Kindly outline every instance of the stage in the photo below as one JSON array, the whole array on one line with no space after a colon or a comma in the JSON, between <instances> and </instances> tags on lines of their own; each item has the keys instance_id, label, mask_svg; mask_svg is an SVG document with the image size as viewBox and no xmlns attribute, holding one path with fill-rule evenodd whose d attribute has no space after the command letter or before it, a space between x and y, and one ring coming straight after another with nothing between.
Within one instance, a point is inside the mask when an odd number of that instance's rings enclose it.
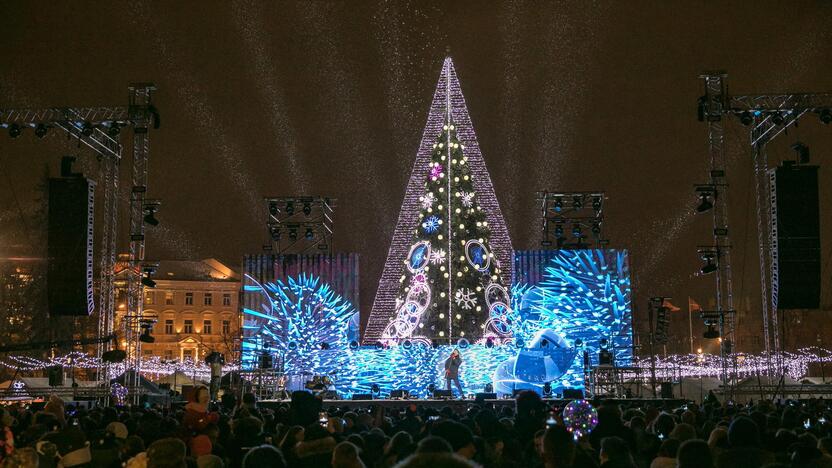
<instances>
[{"instance_id":1,"label":"stage","mask_svg":"<svg viewBox=\"0 0 832 468\"><path fill-rule=\"evenodd\" d=\"M447 406L457 413L464 412L472 405L486 406L498 409L505 407L515 408L515 400L510 398L503 399L487 399L483 400L469 399L401 399L351 400L329 399L323 400L323 406L325 410L333 407L350 410L371 407L369 406L383 407L389 410L402 410L411 404L415 404L423 408L431 408L439 410ZM641 407L650 406L660 408L676 408L691 401L686 399L604 399L592 400L594 406L598 406L604 402L612 401L624 407L635 406ZM258 402L258 406L263 408L276 409L284 404L290 404L291 400L263 400ZM543 398L544 403L550 407L560 408L574 400L560 398L554 399Z\"/></svg>"}]
</instances>

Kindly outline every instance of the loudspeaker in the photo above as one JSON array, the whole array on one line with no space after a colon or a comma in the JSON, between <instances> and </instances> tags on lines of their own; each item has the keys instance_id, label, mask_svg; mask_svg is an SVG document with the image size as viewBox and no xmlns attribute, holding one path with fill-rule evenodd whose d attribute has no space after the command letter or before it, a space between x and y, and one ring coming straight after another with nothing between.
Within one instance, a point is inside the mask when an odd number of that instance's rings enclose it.
<instances>
[{"instance_id":1,"label":"loudspeaker","mask_svg":"<svg viewBox=\"0 0 832 468\"><path fill-rule=\"evenodd\" d=\"M566 399L583 399L584 395L583 396L583 391L579 389L564 389L563 392L563 398Z\"/></svg>"},{"instance_id":2,"label":"loudspeaker","mask_svg":"<svg viewBox=\"0 0 832 468\"><path fill-rule=\"evenodd\" d=\"M359 394L357 393L352 395L352 400L373 400L373 395L371 394Z\"/></svg>"},{"instance_id":3,"label":"loudspeaker","mask_svg":"<svg viewBox=\"0 0 832 468\"><path fill-rule=\"evenodd\" d=\"M821 262L818 182L818 167L797 165L789 160L770 172L774 179L775 191L772 197L773 210L776 214L776 224L771 224L777 240L777 267L778 309L818 309L820 304Z\"/></svg>"},{"instance_id":4,"label":"loudspeaker","mask_svg":"<svg viewBox=\"0 0 832 468\"><path fill-rule=\"evenodd\" d=\"M49 314L55 316L82 316L91 314L94 308L93 291L93 242L94 182L82 177L49 178L48 240L47 293Z\"/></svg>"},{"instance_id":5,"label":"loudspeaker","mask_svg":"<svg viewBox=\"0 0 832 468\"><path fill-rule=\"evenodd\" d=\"M51 366L46 369L47 373L48 381L50 387L63 386L64 382L64 377L63 370L62 366Z\"/></svg>"},{"instance_id":6,"label":"loudspeaker","mask_svg":"<svg viewBox=\"0 0 832 468\"><path fill-rule=\"evenodd\" d=\"M660 392L661 398L666 399L673 399L673 388L671 382L661 382L660 387Z\"/></svg>"},{"instance_id":7,"label":"loudspeaker","mask_svg":"<svg viewBox=\"0 0 832 468\"><path fill-rule=\"evenodd\" d=\"M390 398L399 398L401 399L409 397L409 391L407 390L400 389L398 390L392 390L390 396Z\"/></svg>"},{"instance_id":8,"label":"loudspeaker","mask_svg":"<svg viewBox=\"0 0 832 468\"><path fill-rule=\"evenodd\" d=\"M606 349L601 349L599 352L599 365L613 365L613 357L612 352Z\"/></svg>"},{"instance_id":9,"label":"loudspeaker","mask_svg":"<svg viewBox=\"0 0 832 468\"><path fill-rule=\"evenodd\" d=\"M475 399L478 400L493 399L497 399L497 394L492 392L490 393L485 392L475 393Z\"/></svg>"},{"instance_id":10,"label":"loudspeaker","mask_svg":"<svg viewBox=\"0 0 832 468\"><path fill-rule=\"evenodd\" d=\"M452 390L438 389L437 389L433 391L433 396L435 399L452 398Z\"/></svg>"}]
</instances>

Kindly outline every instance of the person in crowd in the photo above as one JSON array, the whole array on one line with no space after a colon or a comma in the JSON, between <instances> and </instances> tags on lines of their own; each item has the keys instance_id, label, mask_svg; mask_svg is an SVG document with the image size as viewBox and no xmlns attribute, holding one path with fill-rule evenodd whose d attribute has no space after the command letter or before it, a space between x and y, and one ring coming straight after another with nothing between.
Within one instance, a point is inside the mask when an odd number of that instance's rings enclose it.
<instances>
[{"instance_id":1,"label":"person in crowd","mask_svg":"<svg viewBox=\"0 0 832 468\"><path fill-rule=\"evenodd\" d=\"M359 455L360 453L360 449L352 443L348 441L345 441L338 444L335 448L333 452L331 463L332 468L366 468Z\"/></svg>"},{"instance_id":2,"label":"person in crowd","mask_svg":"<svg viewBox=\"0 0 832 468\"><path fill-rule=\"evenodd\" d=\"M692 439L684 442L679 445L677 456L677 468L713 468L713 459L710 448L708 443L700 439Z\"/></svg>"}]
</instances>

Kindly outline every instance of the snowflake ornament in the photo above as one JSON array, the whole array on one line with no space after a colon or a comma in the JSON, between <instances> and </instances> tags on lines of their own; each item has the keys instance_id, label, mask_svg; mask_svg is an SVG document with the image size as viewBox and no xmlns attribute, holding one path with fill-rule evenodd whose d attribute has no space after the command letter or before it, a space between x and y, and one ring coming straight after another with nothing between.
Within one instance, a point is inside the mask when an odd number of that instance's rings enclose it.
<instances>
[{"instance_id":1,"label":"snowflake ornament","mask_svg":"<svg viewBox=\"0 0 832 468\"><path fill-rule=\"evenodd\" d=\"M462 204L464 207L468 208L472 207L473 204L474 194L473 192L461 192L460 196Z\"/></svg>"},{"instance_id":2,"label":"snowflake ornament","mask_svg":"<svg viewBox=\"0 0 832 468\"><path fill-rule=\"evenodd\" d=\"M437 163L431 168L430 175L433 181L434 180L441 178L443 174L443 170L442 166Z\"/></svg>"},{"instance_id":3,"label":"snowflake ornament","mask_svg":"<svg viewBox=\"0 0 832 468\"><path fill-rule=\"evenodd\" d=\"M433 204L437 201L435 196L432 192L428 192L425 196L421 198L422 208L426 210L433 207Z\"/></svg>"},{"instance_id":4,"label":"snowflake ornament","mask_svg":"<svg viewBox=\"0 0 832 468\"><path fill-rule=\"evenodd\" d=\"M436 216L429 216L422 224L423 229L426 233L431 234L435 233L439 228L439 218Z\"/></svg>"},{"instance_id":5,"label":"snowflake ornament","mask_svg":"<svg viewBox=\"0 0 832 468\"><path fill-rule=\"evenodd\" d=\"M430 264L440 264L445 262L446 256L446 252L442 249L436 249L431 252L430 259Z\"/></svg>"},{"instance_id":6,"label":"snowflake ornament","mask_svg":"<svg viewBox=\"0 0 832 468\"><path fill-rule=\"evenodd\" d=\"M470 289L466 288L462 288L455 292L455 300L456 304L466 310L470 310L476 305L476 301L474 297L474 293Z\"/></svg>"}]
</instances>

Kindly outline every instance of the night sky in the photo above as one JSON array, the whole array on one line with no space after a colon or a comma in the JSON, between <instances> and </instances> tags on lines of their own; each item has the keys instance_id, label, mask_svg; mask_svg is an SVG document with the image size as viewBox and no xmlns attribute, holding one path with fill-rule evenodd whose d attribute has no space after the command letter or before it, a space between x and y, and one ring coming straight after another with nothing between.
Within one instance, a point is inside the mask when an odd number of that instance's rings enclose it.
<instances>
[{"instance_id":1,"label":"night sky","mask_svg":"<svg viewBox=\"0 0 832 468\"><path fill-rule=\"evenodd\" d=\"M670 295L682 307L689 295L706 304L713 291L713 279L694 276L700 265L694 246L710 243L710 216L694 216L693 184L707 182L706 125L696 120L696 100L703 92L700 71L726 69L731 94L791 91L832 91L832 3L820 1L768 2L405 2L1 2L0 108L78 105L126 105L128 82L151 81L159 87L154 100L161 114L162 129L152 132L148 197L162 199L161 226L148 232L148 258L218 258L238 268L244 253L258 253L266 239L264 195L319 194L337 198L335 250L361 253L363 317L368 315L445 53L450 47L479 141L516 249L536 248L541 240L535 191L606 190L606 231L614 247L630 249L635 280L637 319L650 295ZM87 175L95 178L98 166L92 154L54 131L41 143L29 131L16 140L1 136L0 140L0 250L22 229L16 199L24 212L34 211L37 180L47 164L55 176L61 155L80 152ZM746 129L735 120L727 126L735 295L760 307L752 172ZM829 204L832 200L832 171L824 167L832 152L832 130L810 115L769 147L770 165L794 156L787 147L798 139L810 146L814 162L820 164L824 283L821 303L832 308ZM129 158L123 164L124 229L129 181Z\"/></svg>"}]
</instances>

